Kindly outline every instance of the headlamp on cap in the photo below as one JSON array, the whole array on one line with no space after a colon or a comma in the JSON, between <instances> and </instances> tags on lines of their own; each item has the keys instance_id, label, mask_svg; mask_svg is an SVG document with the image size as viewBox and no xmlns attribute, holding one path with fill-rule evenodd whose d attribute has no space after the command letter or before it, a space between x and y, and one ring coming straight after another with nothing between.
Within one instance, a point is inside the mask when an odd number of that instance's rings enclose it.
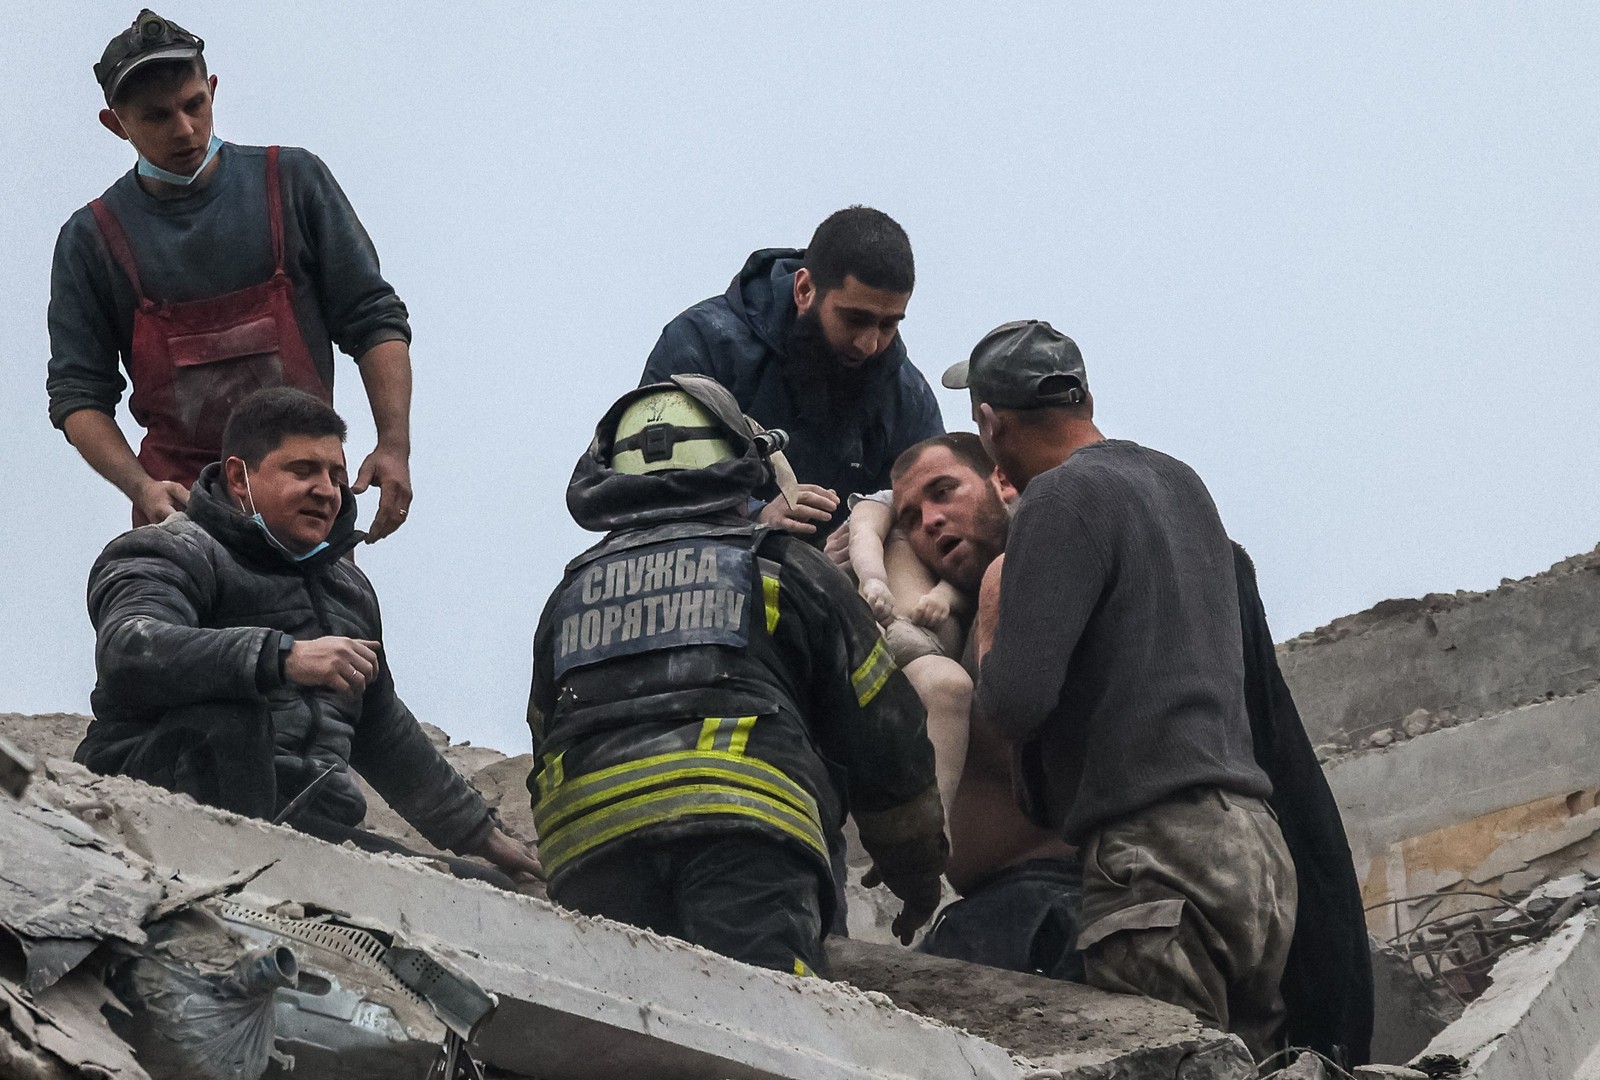
<instances>
[{"instance_id":1,"label":"headlamp on cap","mask_svg":"<svg viewBox=\"0 0 1600 1080\"><path fill-rule=\"evenodd\" d=\"M192 60L203 53L204 40L148 9L142 9L130 27L109 42L99 62L94 65L94 75L102 87L108 104L112 102L125 79L135 70L150 62Z\"/></svg>"}]
</instances>

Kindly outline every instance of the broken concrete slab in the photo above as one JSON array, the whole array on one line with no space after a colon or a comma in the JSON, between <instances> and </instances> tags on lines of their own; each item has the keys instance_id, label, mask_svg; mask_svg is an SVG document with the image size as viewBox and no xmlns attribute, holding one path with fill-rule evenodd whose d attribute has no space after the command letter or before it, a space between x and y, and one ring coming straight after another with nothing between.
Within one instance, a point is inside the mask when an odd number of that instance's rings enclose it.
<instances>
[{"instance_id":1,"label":"broken concrete slab","mask_svg":"<svg viewBox=\"0 0 1600 1080\"><path fill-rule=\"evenodd\" d=\"M1329 1074L1321 1057L1312 1053L1302 1053L1295 1058L1289 1066L1268 1075L1274 1080L1327 1080Z\"/></svg>"},{"instance_id":2,"label":"broken concrete slab","mask_svg":"<svg viewBox=\"0 0 1600 1080\"><path fill-rule=\"evenodd\" d=\"M358 921L390 927L419 942L501 999L501 1006L480 1037L482 1059L500 1069L558 1080L585 1080L637 1072L707 1080L860 1079L883 1077L1015 1078L1019 1071L1004 1048L952 1028L879 1003L848 987L755 969L670 939L565 912L547 903L437 873L412 860L368 854L326 844L290 830L208 809L122 778L94 778L57 767L66 784L41 785L48 797L82 801L86 789L116 809L101 825L187 878L225 877L244 867L275 861L238 898L259 907L290 900L348 914Z\"/></svg>"},{"instance_id":3,"label":"broken concrete slab","mask_svg":"<svg viewBox=\"0 0 1600 1080\"><path fill-rule=\"evenodd\" d=\"M1583 913L1565 923L1548 938L1505 954L1491 971L1492 986L1466 1009L1462 1016L1437 1036L1416 1059L1416 1063L1450 1060L1462 1063L1459 1076L1476 1080L1527 1080L1533 1076L1553 1080L1586 1080L1596 1074L1584 1070L1600 1052L1600 920L1593 913Z\"/></svg>"},{"instance_id":4,"label":"broken concrete slab","mask_svg":"<svg viewBox=\"0 0 1600 1080\"><path fill-rule=\"evenodd\" d=\"M933 957L898 947L850 940L829 941L830 976L865 990L882 993L900 1007L929 1016L997 1042L1030 1061L1037 1068L1056 1071L1061 1077L1104 1078L1151 1076L1176 1077L1247 1078L1254 1075L1254 1064L1240 1039L1208 1028L1187 1011L1151 999L1107 994L1087 986Z\"/></svg>"},{"instance_id":5,"label":"broken concrete slab","mask_svg":"<svg viewBox=\"0 0 1600 1080\"><path fill-rule=\"evenodd\" d=\"M38 994L29 994L6 978L0 976L0 1076L12 1080L151 1080L129 1047L111 1029L102 1012L103 1005L118 1006L97 976L78 970Z\"/></svg>"},{"instance_id":6,"label":"broken concrete slab","mask_svg":"<svg viewBox=\"0 0 1600 1080\"><path fill-rule=\"evenodd\" d=\"M538 836L525 783L533 762L531 753L509 757L493 749L451 743L447 734L436 726L421 725L431 741L498 813L512 833L532 840ZM896 942L891 927L901 905L885 887L867 889L860 884L871 863L855 837L853 823L847 823L846 832L850 855L849 880L846 887L850 936L887 944ZM68 760L87 728L89 718L73 714L30 715L0 712L0 738L9 734L41 761ZM424 856L442 857L448 854L434 847L393 810L358 774L355 778L369 805L364 826ZM954 892L946 886L943 903L956 899Z\"/></svg>"},{"instance_id":7,"label":"broken concrete slab","mask_svg":"<svg viewBox=\"0 0 1600 1080\"><path fill-rule=\"evenodd\" d=\"M1536 860L1564 850L1600 832L1600 809L1591 809L1561 823L1555 828L1535 831L1509 840L1499 847L1466 876L1475 883L1485 883L1520 870Z\"/></svg>"},{"instance_id":8,"label":"broken concrete slab","mask_svg":"<svg viewBox=\"0 0 1600 1080\"><path fill-rule=\"evenodd\" d=\"M1037 1068L1087 1080L1173 1075L1179 1059L1189 1075L1227 1080L1250 1075L1238 1041L1206 1030L1185 1012L1158 1003L886 950L855 974L879 992L755 969L670 939L563 911L547 903L436 873L418 860L366 854L214 810L125 779L97 777L56 762L35 794L61 804L96 801L112 808L96 827L194 882L231 878L243 869L265 867L235 899L258 909L282 904L345 913L344 922L389 928L501 997L501 1006L478 1039L481 1060L501 1070L555 1080L594 1080L638 1073L710 1080L923 1078L1014 1079ZM974 994L947 1016L1026 1043L1027 1051L894 1007L895 995L923 1000L933 982L982 984L974 970L1014 988L1005 994ZM1015 1024L1018 1008L1044 1012L1030 1023ZM1046 1004L1021 1004L1029 994Z\"/></svg>"},{"instance_id":9,"label":"broken concrete slab","mask_svg":"<svg viewBox=\"0 0 1600 1080\"><path fill-rule=\"evenodd\" d=\"M20 941L27 963L25 982L31 990L40 991L72 968L103 940L113 938L134 944L145 941L143 923L166 894L151 868L102 838L75 816L62 809L33 802L6 802L4 827L0 827L0 924Z\"/></svg>"}]
</instances>

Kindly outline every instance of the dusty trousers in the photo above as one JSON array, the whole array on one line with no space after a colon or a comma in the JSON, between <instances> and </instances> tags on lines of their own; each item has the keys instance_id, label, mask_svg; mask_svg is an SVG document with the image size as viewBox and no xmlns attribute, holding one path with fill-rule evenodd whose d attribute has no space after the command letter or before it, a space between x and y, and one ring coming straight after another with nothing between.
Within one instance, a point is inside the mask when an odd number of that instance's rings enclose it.
<instances>
[{"instance_id":1,"label":"dusty trousers","mask_svg":"<svg viewBox=\"0 0 1600 1080\"><path fill-rule=\"evenodd\" d=\"M98 744L84 740L74 758L97 773L130 777L192 798L199 803L257 819L272 821L295 792L280 800L275 764L273 726L268 710L259 704L210 701L174 709L152 724L138 726L138 734ZM363 850L435 859L457 877L480 880L508 890L516 888L509 877L497 870L466 859L423 855L370 830L334 821L303 805L284 824L329 843L350 843Z\"/></svg>"},{"instance_id":2,"label":"dusty trousers","mask_svg":"<svg viewBox=\"0 0 1600 1080\"><path fill-rule=\"evenodd\" d=\"M273 722L266 706L257 703L207 701L172 709L152 724L124 724L116 736L98 741L92 731L76 751L75 760L101 774L126 776L194 798L198 802L246 816L271 820L278 806Z\"/></svg>"},{"instance_id":3,"label":"dusty trousers","mask_svg":"<svg viewBox=\"0 0 1600 1080\"><path fill-rule=\"evenodd\" d=\"M833 888L822 879L814 863L782 843L745 833L621 844L592 856L563 876L550 893L551 901L584 914L605 917L687 941L745 963L805 976L826 970L822 942L822 890Z\"/></svg>"},{"instance_id":4,"label":"dusty trousers","mask_svg":"<svg viewBox=\"0 0 1600 1080\"><path fill-rule=\"evenodd\" d=\"M1083 959L1077 949L1078 913L1082 897L1082 872L1075 859L1034 859L1002 869L964 897L943 908L918 949L924 953L1067 981L1084 982Z\"/></svg>"},{"instance_id":5,"label":"dusty trousers","mask_svg":"<svg viewBox=\"0 0 1600 1080\"><path fill-rule=\"evenodd\" d=\"M1295 870L1276 821L1263 800L1205 787L1184 791L1097 830L1083 844L1084 896L1080 940L1088 983L1109 991L1140 994L1187 1008L1209 1023L1240 1036L1258 1060L1273 1051L1285 1014L1280 984L1293 932L1297 895Z\"/></svg>"}]
</instances>

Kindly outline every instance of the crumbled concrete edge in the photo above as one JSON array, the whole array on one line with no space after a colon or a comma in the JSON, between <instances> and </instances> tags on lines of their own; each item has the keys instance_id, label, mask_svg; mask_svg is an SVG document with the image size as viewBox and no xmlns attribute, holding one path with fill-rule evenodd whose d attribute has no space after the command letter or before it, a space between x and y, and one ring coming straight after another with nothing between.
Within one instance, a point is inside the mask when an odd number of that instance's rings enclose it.
<instances>
[{"instance_id":1,"label":"crumbled concrete edge","mask_svg":"<svg viewBox=\"0 0 1600 1080\"><path fill-rule=\"evenodd\" d=\"M1413 1060L1414 1065L1461 1062L1459 1076L1476 1080L1524 1080L1530 1076L1575 1077L1600 1049L1600 918L1590 911L1571 918L1548 938L1506 953L1491 970L1492 986Z\"/></svg>"},{"instance_id":2,"label":"crumbled concrete edge","mask_svg":"<svg viewBox=\"0 0 1600 1080\"><path fill-rule=\"evenodd\" d=\"M1015 1080L1020 1069L1006 1049L936 1020L915 1015L853 988L756 969L675 940L567 912L543 901L439 873L421 860L370 854L324 843L288 829L218 811L125 778L97 777L68 762L51 761L34 794L59 806L94 804L106 807L94 827L107 842L119 840L192 885L264 867L237 895L240 902L266 909L289 901L340 914L341 921L388 930L429 948L502 1000L480 1039L486 1063L516 1074L581 1077L597 1057L616 1056L617 1075L627 1075L649 1062L651 1070L692 1079L737 1075L751 1079L880 1080L895 1077Z\"/></svg>"},{"instance_id":3,"label":"crumbled concrete edge","mask_svg":"<svg viewBox=\"0 0 1600 1080\"><path fill-rule=\"evenodd\" d=\"M1384 600L1363 611L1336 618L1326 625L1303 633L1278 645L1279 653L1296 651L1360 634L1381 626L1398 622L1415 622L1431 614L1436 614L1482 601L1523 587L1538 586L1559 578L1587 570L1600 570L1600 544L1595 549L1560 560L1546 570L1518 579L1505 578L1496 589L1480 591L1457 590L1453 593L1430 593L1418 598L1401 598Z\"/></svg>"},{"instance_id":4,"label":"crumbled concrete edge","mask_svg":"<svg viewBox=\"0 0 1600 1080\"><path fill-rule=\"evenodd\" d=\"M828 943L832 974L921 1015L937 1018L1008 1047L1035 1068L1083 1078L1178 1075L1179 1063L1208 1059L1211 1072L1192 1075L1248 1078L1254 1070L1248 1053L1238 1038L1208 1028L1186 1010L1147 998L1108 994L1088 986L968 964L892 946L837 939Z\"/></svg>"}]
</instances>

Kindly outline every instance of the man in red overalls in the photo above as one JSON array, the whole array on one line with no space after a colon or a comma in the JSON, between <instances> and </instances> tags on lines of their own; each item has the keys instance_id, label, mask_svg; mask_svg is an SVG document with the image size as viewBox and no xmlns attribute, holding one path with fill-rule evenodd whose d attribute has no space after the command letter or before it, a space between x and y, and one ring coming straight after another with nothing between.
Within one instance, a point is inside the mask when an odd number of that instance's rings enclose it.
<instances>
[{"instance_id":1,"label":"man in red overalls","mask_svg":"<svg viewBox=\"0 0 1600 1080\"><path fill-rule=\"evenodd\" d=\"M352 491L383 490L368 541L385 537L402 523L409 509L410 330L405 307L381 275L372 243L326 166L304 149L227 144L213 134L212 104L218 80L206 70L202 40L146 9L109 44L94 70L107 102L99 121L138 152L138 165L67 222L58 238L51 280L49 390L51 418L90 465L131 499L135 525L161 521L185 507L190 487L204 466L218 459L222 426L236 402L257 388L288 384L332 401L335 345L357 360L374 416L378 445L359 468ZM130 381L129 411L146 432L136 457L115 421L116 407Z\"/></svg>"}]
</instances>

